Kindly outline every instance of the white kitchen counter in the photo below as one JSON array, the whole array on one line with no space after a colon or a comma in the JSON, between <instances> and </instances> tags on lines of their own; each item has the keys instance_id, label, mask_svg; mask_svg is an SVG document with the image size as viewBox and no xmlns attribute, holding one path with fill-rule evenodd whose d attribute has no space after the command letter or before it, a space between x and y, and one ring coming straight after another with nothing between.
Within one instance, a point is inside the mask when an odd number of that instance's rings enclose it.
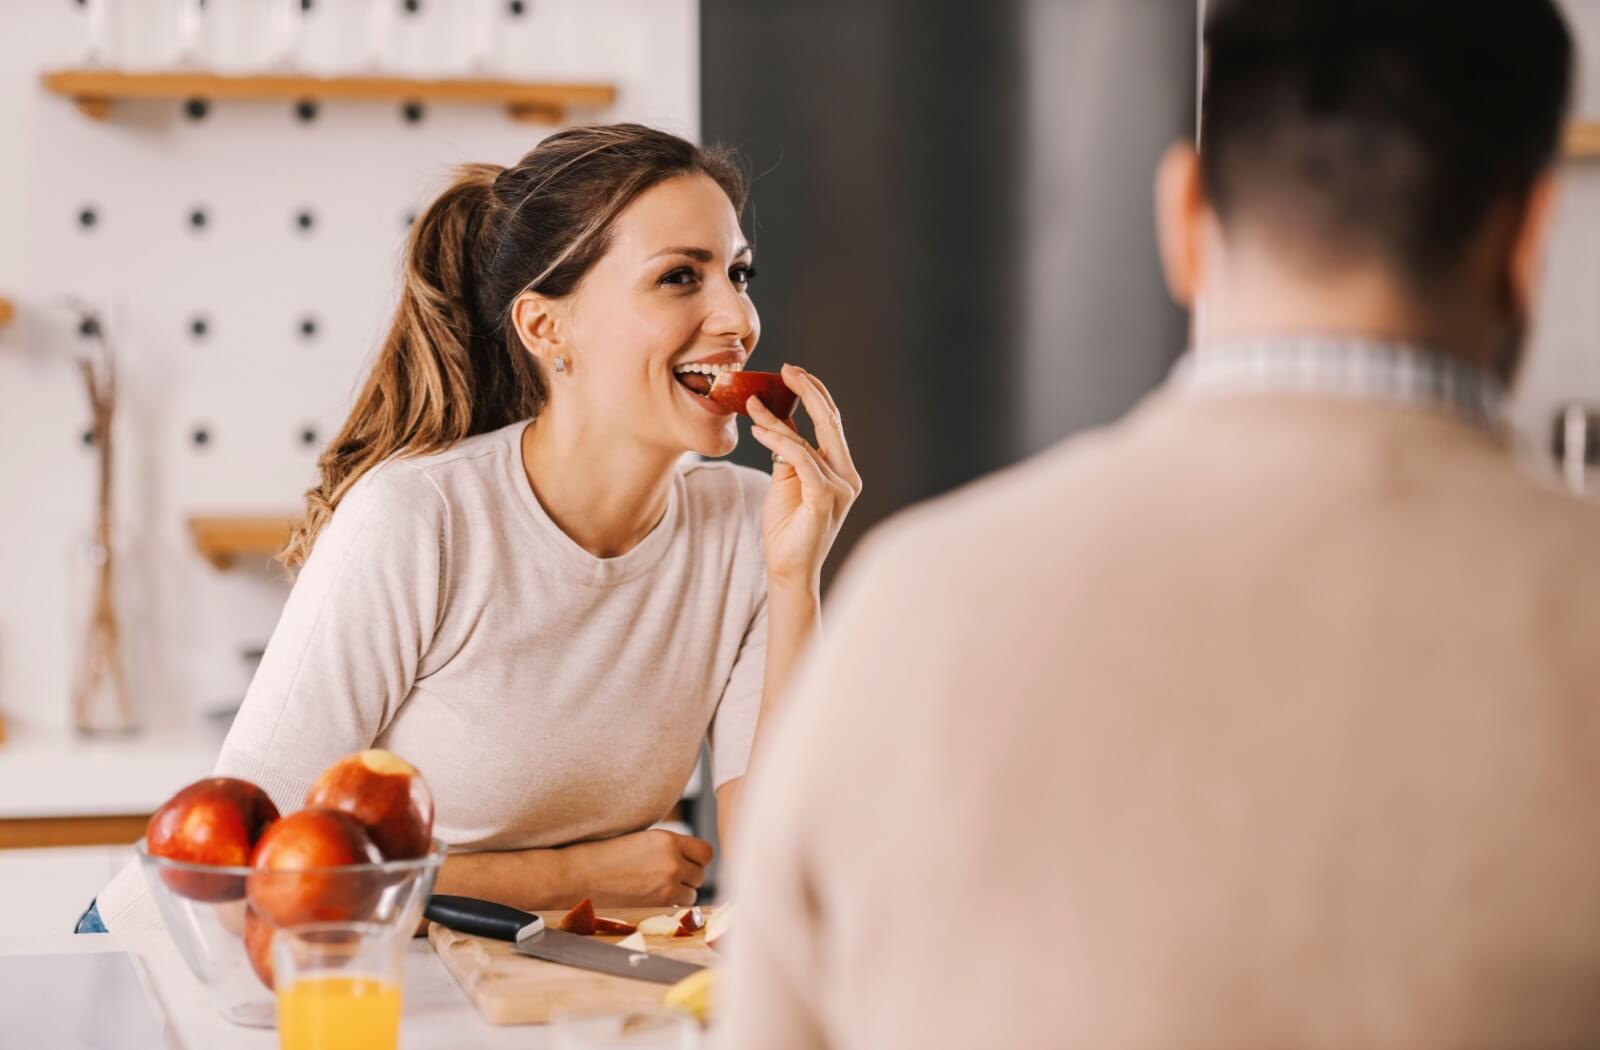
<instances>
[{"instance_id":1,"label":"white kitchen counter","mask_svg":"<svg viewBox=\"0 0 1600 1050\"><path fill-rule=\"evenodd\" d=\"M0 749L0 819L27 819L150 814L177 789L210 773L220 747L220 737L214 730L198 725L190 729L147 732L126 737L82 738L67 730L12 727Z\"/></svg>"},{"instance_id":2,"label":"white kitchen counter","mask_svg":"<svg viewBox=\"0 0 1600 1050\"><path fill-rule=\"evenodd\" d=\"M0 956L123 951L135 955L159 1004L152 1009L166 1018L167 1031L180 1050L277 1050L276 1031L237 1027L220 1018L205 988L197 982L164 932L93 935L58 935L22 937L0 935ZM414 940L408 948L400 1050L537 1050L550 1044L546 1030L538 1026L493 1026L482 1019L424 939ZM62 1045L59 1033L28 1032L25 1017L20 1032L9 1018L4 1045L29 1046L79 1050L76 1046ZM83 989L83 1010L94 1010L90 989Z\"/></svg>"}]
</instances>

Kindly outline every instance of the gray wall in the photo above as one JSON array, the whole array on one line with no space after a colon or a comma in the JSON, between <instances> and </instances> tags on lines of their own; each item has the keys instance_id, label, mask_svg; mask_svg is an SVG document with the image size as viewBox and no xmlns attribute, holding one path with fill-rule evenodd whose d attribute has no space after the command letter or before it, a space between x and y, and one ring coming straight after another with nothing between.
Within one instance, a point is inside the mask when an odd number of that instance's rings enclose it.
<instances>
[{"instance_id":1,"label":"gray wall","mask_svg":"<svg viewBox=\"0 0 1600 1050\"><path fill-rule=\"evenodd\" d=\"M1183 342L1183 325L1161 288L1150 229L1150 182L1161 147L1193 123L1193 0L990 0L984 4L907 0L701 0L703 137L739 147L756 178L747 224L762 274L755 291L765 329L758 367L792 359L826 378L840 402L867 489L842 543L888 513L1010 463L1083 426L1114 418L1155 381ZM759 462L763 450L749 442L739 453Z\"/></svg>"},{"instance_id":2,"label":"gray wall","mask_svg":"<svg viewBox=\"0 0 1600 1050\"><path fill-rule=\"evenodd\" d=\"M1016 441L1027 452L1037 451L1076 431L1116 419L1162 379L1186 341L1187 318L1168 298L1159 270L1153 216L1153 176L1161 154L1175 139L1192 135L1195 111L1195 20L1192 0L1029 0L1022 6L1028 97L1023 178L1027 203L1024 224L1027 268Z\"/></svg>"}]
</instances>

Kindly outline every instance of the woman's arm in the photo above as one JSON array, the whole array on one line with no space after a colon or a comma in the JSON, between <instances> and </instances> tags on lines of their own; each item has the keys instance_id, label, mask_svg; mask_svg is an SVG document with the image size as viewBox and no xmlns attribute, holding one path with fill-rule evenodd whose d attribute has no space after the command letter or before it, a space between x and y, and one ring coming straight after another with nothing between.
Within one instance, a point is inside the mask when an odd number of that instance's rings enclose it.
<instances>
[{"instance_id":1,"label":"woman's arm","mask_svg":"<svg viewBox=\"0 0 1600 1050\"><path fill-rule=\"evenodd\" d=\"M767 583L767 643L761 709L752 746L752 761L760 753L763 737L774 720L805 649L820 625L820 586L822 566L847 513L863 487L849 453L838 409L822 382L796 366L784 365L784 382L798 394L817 432L817 447L810 445L786 422L778 418L753 396L748 403L755 438L774 452L776 459L762 524ZM728 781L717 792L719 834L725 855L730 849L737 822L742 785L741 778Z\"/></svg>"},{"instance_id":2,"label":"woman's arm","mask_svg":"<svg viewBox=\"0 0 1600 1050\"><path fill-rule=\"evenodd\" d=\"M610 839L560 848L514 851L452 854L445 859L435 889L439 892L492 900L528 911L568 909L587 896L601 907L692 906L711 857L711 846L702 840L654 829Z\"/></svg>"},{"instance_id":3,"label":"woman's arm","mask_svg":"<svg viewBox=\"0 0 1600 1050\"><path fill-rule=\"evenodd\" d=\"M820 596L815 589L775 590L769 581L767 639L761 708L752 745L752 755L760 750L764 736L773 719L808 642L820 627ZM728 849L734 833L743 785L743 776L724 783L716 792L719 836L725 853Z\"/></svg>"}]
</instances>

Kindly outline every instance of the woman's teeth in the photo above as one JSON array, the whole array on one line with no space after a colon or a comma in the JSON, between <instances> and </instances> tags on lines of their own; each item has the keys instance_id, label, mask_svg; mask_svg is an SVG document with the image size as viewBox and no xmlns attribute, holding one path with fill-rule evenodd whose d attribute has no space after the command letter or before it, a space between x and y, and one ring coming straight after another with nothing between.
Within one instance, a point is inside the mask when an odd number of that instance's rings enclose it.
<instances>
[{"instance_id":1,"label":"woman's teeth","mask_svg":"<svg viewBox=\"0 0 1600 1050\"><path fill-rule=\"evenodd\" d=\"M674 370L675 379L684 387L699 396L707 397L717 377L723 374L740 371L743 366L736 364L688 364L677 366Z\"/></svg>"}]
</instances>

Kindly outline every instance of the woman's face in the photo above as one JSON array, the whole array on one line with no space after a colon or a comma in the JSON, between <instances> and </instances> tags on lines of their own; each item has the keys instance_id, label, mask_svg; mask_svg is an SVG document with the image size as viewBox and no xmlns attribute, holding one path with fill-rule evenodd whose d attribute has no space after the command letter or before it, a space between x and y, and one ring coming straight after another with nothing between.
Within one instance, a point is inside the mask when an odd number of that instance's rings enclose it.
<instances>
[{"instance_id":1,"label":"woman's face","mask_svg":"<svg viewBox=\"0 0 1600 1050\"><path fill-rule=\"evenodd\" d=\"M614 222L609 249L561 305L568 373L551 375L551 404L562 416L579 412L586 431L597 429L674 454L689 450L711 457L728 455L738 442L735 420L703 396L713 377L704 373L716 368L742 368L759 339L759 318L748 291L753 259L728 196L709 176L695 174L670 178L640 195Z\"/></svg>"}]
</instances>

